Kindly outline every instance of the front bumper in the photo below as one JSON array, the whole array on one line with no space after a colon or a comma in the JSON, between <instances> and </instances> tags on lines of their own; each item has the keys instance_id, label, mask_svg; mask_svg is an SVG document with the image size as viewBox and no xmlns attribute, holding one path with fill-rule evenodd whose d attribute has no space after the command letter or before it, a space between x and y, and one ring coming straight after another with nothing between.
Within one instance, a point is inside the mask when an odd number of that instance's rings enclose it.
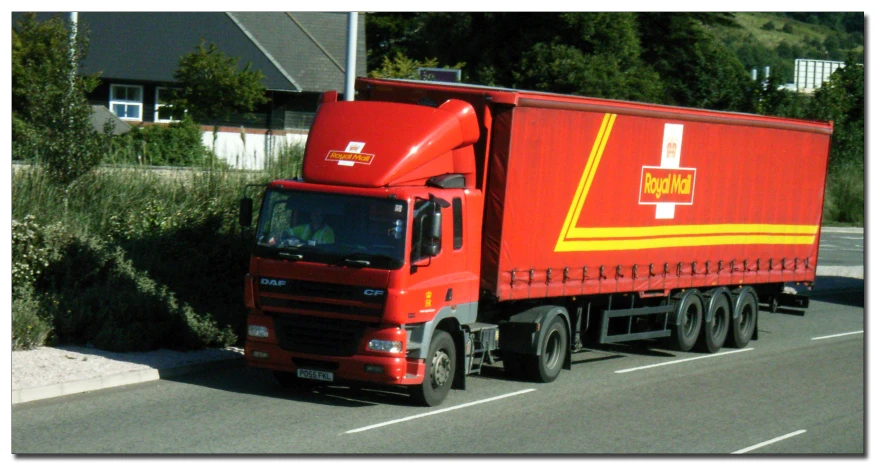
<instances>
[{"instance_id":1,"label":"front bumper","mask_svg":"<svg viewBox=\"0 0 876 466\"><path fill-rule=\"evenodd\" d=\"M335 381L357 381L388 385L417 385L423 383L425 372L425 362L421 359L410 359L402 357L389 357L358 355L343 357L326 356L287 351L272 343L265 343L247 340L245 348L246 363L251 367L281 371L294 372L298 369L312 369L333 373ZM383 367L383 373L365 372L366 365ZM268 354L268 358L257 358L252 355L256 351Z\"/></svg>"}]
</instances>

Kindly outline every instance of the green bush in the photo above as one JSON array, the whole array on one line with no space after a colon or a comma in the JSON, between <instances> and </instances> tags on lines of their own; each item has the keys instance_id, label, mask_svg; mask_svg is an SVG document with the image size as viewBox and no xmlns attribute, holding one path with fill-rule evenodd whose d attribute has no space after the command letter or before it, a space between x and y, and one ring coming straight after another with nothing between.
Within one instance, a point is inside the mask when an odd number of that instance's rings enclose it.
<instances>
[{"instance_id":1,"label":"green bush","mask_svg":"<svg viewBox=\"0 0 876 466\"><path fill-rule=\"evenodd\" d=\"M33 215L26 215L22 221L12 220L12 279L13 287L32 285L36 279L49 265L51 252L44 244L39 225L34 220Z\"/></svg>"},{"instance_id":2,"label":"green bush","mask_svg":"<svg viewBox=\"0 0 876 466\"><path fill-rule=\"evenodd\" d=\"M864 194L865 188L864 171L852 164L848 164L833 171L828 176L823 217L826 222L851 223L863 225L865 208Z\"/></svg>"},{"instance_id":3,"label":"green bush","mask_svg":"<svg viewBox=\"0 0 876 466\"><path fill-rule=\"evenodd\" d=\"M194 349L210 346L225 346L235 343L236 337L230 328L219 328L211 316L197 314L190 305L181 302L167 286L159 284L144 271L137 269L121 247L108 245L105 241L92 237L77 236L63 248L60 261L54 264L37 283L37 287L51 297L54 305L50 306L57 336L60 342L79 343L93 343L95 347L112 351L143 351L161 348Z\"/></svg>"},{"instance_id":4,"label":"green bush","mask_svg":"<svg viewBox=\"0 0 876 466\"><path fill-rule=\"evenodd\" d=\"M217 157L202 144L202 128L187 117L181 121L167 125L151 125L135 127L129 132L113 138L110 160L117 163L165 166L216 166L220 163Z\"/></svg>"},{"instance_id":5,"label":"green bush","mask_svg":"<svg viewBox=\"0 0 876 466\"><path fill-rule=\"evenodd\" d=\"M762 30L771 31L775 30L776 29L775 24L771 21L766 22L761 28Z\"/></svg>"},{"instance_id":6,"label":"green bush","mask_svg":"<svg viewBox=\"0 0 876 466\"><path fill-rule=\"evenodd\" d=\"M18 286L13 292L12 301L12 347L13 351L22 350L29 350L44 345L52 330L50 322L50 316L46 316L42 309L39 301L30 285Z\"/></svg>"}]
</instances>

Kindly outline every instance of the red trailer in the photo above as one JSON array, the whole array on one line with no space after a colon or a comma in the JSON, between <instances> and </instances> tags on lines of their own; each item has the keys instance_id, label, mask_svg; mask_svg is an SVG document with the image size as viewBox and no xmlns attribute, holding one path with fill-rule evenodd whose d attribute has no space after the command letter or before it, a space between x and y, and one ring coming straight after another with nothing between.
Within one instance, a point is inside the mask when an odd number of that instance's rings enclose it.
<instances>
[{"instance_id":1,"label":"red trailer","mask_svg":"<svg viewBox=\"0 0 876 466\"><path fill-rule=\"evenodd\" d=\"M665 337L678 349L715 352L725 345L741 347L757 336L758 304L807 306L806 298L782 294L785 282L812 284L815 276L831 125L824 123L474 86L359 78L357 102L337 102L337 93L325 94L306 144L302 181L275 181L266 190L247 287L247 305L251 309L246 354L250 365L274 370L281 383L346 380L410 386L413 397L428 405L440 404L451 386L464 388L465 376L499 360L511 374L543 382L553 381L585 342L611 343ZM326 218L333 231L332 243L287 235L313 211ZM244 200L242 223L250 224L251 201Z\"/></svg>"}]
</instances>

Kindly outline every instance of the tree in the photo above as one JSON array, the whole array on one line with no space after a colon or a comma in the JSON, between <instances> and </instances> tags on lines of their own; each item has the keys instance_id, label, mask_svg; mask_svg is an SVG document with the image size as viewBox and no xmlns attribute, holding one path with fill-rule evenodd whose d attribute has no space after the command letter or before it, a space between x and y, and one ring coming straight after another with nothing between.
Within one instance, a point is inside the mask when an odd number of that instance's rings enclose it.
<instances>
[{"instance_id":1,"label":"tree","mask_svg":"<svg viewBox=\"0 0 876 466\"><path fill-rule=\"evenodd\" d=\"M813 95L806 116L811 119L834 122L834 132L831 143L830 167L833 171L841 166L852 166L856 169L863 169L864 163L865 104L864 67L848 60L845 66L835 71L829 81L825 82Z\"/></svg>"},{"instance_id":2,"label":"tree","mask_svg":"<svg viewBox=\"0 0 876 466\"><path fill-rule=\"evenodd\" d=\"M420 67L433 68L440 68L437 59L433 58L429 58L424 61L416 60L406 57L402 52L398 51L391 61L388 56L384 56L380 67L369 72L369 77L382 78L415 79L420 79L418 70ZM451 67L445 67L443 68L460 70L466 65L463 63L458 63Z\"/></svg>"},{"instance_id":3,"label":"tree","mask_svg":"<svg viewBox=\"0 0 876 466\"><path fill-rule=\"evenodd\" d=\"M666 90L666 104L721 110L750 111L754 86L742 64L732 52L704 31L702 24L725 24L732 20L722 14L696 13L639 13L638 18L643 60L658 72Z\"/></svg>"},{"instance_id":4,"label":"tree","mask_svg":"<svg viewBox=\"0 0 876 466\"><path fill-rule=\"evenodd\" d=\"M226 118L233 113L248 113L254 111L255 107L268 101L265 95L266 88L261 82L264 76L260 71L251 69L251 63L247 64L242 70L238 70L238 59L227 56L212 43L207 46L202 42L195 51L180 58L177 69L173 73L174 79L179 83L179 87L174 89L169 100L170 104L179 109L185 109L196 122Z\"/></svg>"},{"instance_id":5,"label":"tree","mask_svg":"<svg viewBox=\"0 0 876 466\"><path fill-rule=\"evenodd\" d=\"M71 52L70 35L62 19L58 15L43 22L37 21L35 14L29 13L14 25L12 37L12 106L13 158L20 159L32 158L44 164L50 179L59 184L67 185L95 167L102 159L100 135L92 128L89 118L92 113L84 95L98 84L97 76L81 76L77 73L79 61L85 56L87 48L87 33L81 25Z\"/></svg>"}]
</instances>

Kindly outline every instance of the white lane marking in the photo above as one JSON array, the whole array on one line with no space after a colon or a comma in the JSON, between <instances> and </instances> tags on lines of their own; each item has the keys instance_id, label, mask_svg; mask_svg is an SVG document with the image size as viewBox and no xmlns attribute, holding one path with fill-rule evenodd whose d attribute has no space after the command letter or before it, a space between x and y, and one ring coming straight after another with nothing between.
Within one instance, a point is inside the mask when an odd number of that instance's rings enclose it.
<instances>
[{"instance_id":1,"label":"white lane marking","mask_svg":"<svg viewBox=\"0 0 876 466\"><path fill-rule=\"evenodd\" d=\"M862 240L865 238L861 237L838 237L842 239L853 240Z\"/></svg>"},{"instance_id":2,"label":"white lane marking","mask_svg":"<svg viewBox=\"0 0 876 466\"><path fill-rule=\"evenodd\" d=\"M536 389L528 389L477 401L425 413L385 422L348 431L343 433L348 434L357 433L390 425L404 422L420 418L439 414L472 406L480 404L494 401L531 392L536 391Z\"/></svg>"},{"instance_id":3,"label":"white lane marking","mask_svg":"<svg viewBox=\"0 0 876 466\"><path fill-rule=\"evenodd\" d=\"M746 348L742 349L712 354L690 358L643 366L627 369L615 371L616 374L625 373L640 370L648 369L663 366L687 362L713 357L729 355L753 350L755 348Z\"/></svg>"},{"instance_id":4,"label":"white lane marking","mask_svg":"<svg viewBox=\"0 0 876 466\"><path fill-rule=\"evenodd\" d=\"M850 332L844 333L831 335L812 338L811 340L819 340L838 337L865 333L863 332L865 331L861 330L859 331Z\"/></svg>"},{"instance_id":5,"label":"white lane marking","mask_svg":"<svg viewBox=\"0 0 876 466\"><path fill-rule=\"evenodd\" d=\"M742 454L762 447L768 445L802 434L806 432L806 430L799 430L794 432L754 445L732 453L733 454Z\"/></svg>"}]
</instances>

